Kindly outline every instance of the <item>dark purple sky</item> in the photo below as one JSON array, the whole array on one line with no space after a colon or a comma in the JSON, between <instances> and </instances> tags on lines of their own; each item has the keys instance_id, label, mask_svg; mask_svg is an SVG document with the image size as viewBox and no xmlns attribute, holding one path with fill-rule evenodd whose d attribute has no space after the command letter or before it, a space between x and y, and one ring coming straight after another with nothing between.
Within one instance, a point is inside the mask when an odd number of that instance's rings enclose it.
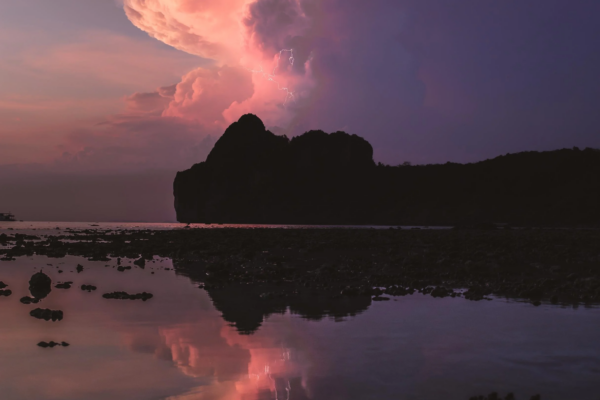
<instances>
[{"instance_id":1,"label":"dark purple sky","mask_svg":"<svg viewBox=\"0 0 600 400\"><path fill-rule=\"evenodd\" d=\"M169 185L173 173L203 159L225 127L245 112L257 113L273 131L295 135L309 129L342 130L365 137L375 147L375 160L394 165L407 161L415 163L472 162L511 152L572 147L600 147L600 78L600 2L577 0L372 0L155 0L143 2L139 0L32 0L28 3L0 0L0 212L13 210L23 219L173 220ZM283 104L286 94L254 70L271 71L277 52L283 49L294 49L294 65L284 53L274 80L294 92L296 101ZM91 202L89 186L97 193ZM36 199L47 199L40 207Z\"/></svg>"}]
</instances>

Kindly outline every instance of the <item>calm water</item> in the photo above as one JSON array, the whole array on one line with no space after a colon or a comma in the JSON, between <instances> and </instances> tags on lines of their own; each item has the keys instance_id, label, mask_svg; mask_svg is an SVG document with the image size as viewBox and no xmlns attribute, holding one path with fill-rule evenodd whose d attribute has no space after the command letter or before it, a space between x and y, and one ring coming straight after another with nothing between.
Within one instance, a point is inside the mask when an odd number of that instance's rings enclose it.
<instances>
[{"instance_id":1,"label":"calm water","mask_svg":"<svg viewBox=\"0 0 600 400\"><path fill-rule=\"evenodd\" d=\"M514 391L521 400L540 392L543 399L600 399L600 309L535 306L501 300L472 302L461 299L437 299L419 295L400 297L388 302L376 302L357 308L357 316L333 319L308 320L288 311L268 314L254 334L242 334L222 317L224 298L217 299L188 278L177 274L168 258L123 272L116 271L116 262L91 262L81 258L52 259L35 257L0 263L0 278L14 293L0 301L0 399L176 399L180 400L231 399L241 400L292 399L464 399L477 394ZM41 269L53 279L53 285L60 281L74 281L72 289L54 289L40 304L24 305L18 299L28 294L28 279ZM147 302L103 299L101 294L119 290L135 293L145 291L155 295ZM64 310L64 320L50 323L30 317L29 310L38 307ZM45 349L35 345L40 341L67 341L71 346ZM81 284L95 284L99 290L90 293L79 290ZM86 267L80 274L74 270L78 262Z\"/></svg>"}]
</instances>

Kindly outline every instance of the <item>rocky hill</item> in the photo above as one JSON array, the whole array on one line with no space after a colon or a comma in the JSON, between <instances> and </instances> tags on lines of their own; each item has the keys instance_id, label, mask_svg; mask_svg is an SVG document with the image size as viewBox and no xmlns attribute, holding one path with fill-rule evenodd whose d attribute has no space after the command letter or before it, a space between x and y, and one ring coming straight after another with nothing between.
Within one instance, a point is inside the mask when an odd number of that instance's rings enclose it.
<instances>
[{"instance_id":1,"label":"rocky hill","mask_svg":"<svg viewBox=\"0 0 600 400\"><path fill-rule=\"evenodd\" d=\"M600 220L600 151L593 149L568 149L546 152L526 152L502 156L476 163L409 166L405 165L394 167L374 164L372 146L360 137L342 132L328 134L322 131L311 131L291 139L270 133L258 117L248 113L231 125L217 142L206 160L177 175L174 184L175 206L179 222L288 224L466 225L487 222L495 222L522 225L599 226Z\"/></svg>"}]
</instances>

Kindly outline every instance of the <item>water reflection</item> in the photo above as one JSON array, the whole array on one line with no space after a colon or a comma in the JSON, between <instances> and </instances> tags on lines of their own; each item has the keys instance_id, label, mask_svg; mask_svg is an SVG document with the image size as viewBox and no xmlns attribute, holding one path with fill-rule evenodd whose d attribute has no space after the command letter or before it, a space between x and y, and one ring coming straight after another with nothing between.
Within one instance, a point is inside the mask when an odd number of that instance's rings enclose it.
<instances>
[{"instance_id":1,"label":"water reflection","mask_svg":"<svg viewBox=\"0 0 600 400\"><path fill-rule=\"evenodd\" d=\"M306 399L466 399L474 394L515 391L522 399L540 391L545 399L596 399L600 380L600 345L597 340L600 310L575 310L501 302L469 302L462 299L437 299L415 295L388 302L371 304L369 299L347 304L338 299L295 297L262 300L255 291L200 290L187 276L176 275L169 260L147 264L145 268L118 272L112 263L92 262L76 258L48 259L40 257L0 263L0 279L8 284L14 295L0 300L0 391L2 399L128 399L227 400ZM55 289L36 306L64 310L65 320L55 323L37 320L28 316L31 305L20 304L18 298L27 294L29 277L41 269L54 281L74 281L72 289ZM123 290L131 293L147 291L155 295L149 302L102 299L102 293ZM35 344L42 340L69 341L69 348L40 349ZM95 284L99 291L90 293L78 289L81 284ZM86 267L79 275L74 269L79 262Z\"/></svg>"},{"instance_id":2,"label":"water reflection","mask_svg":"<svg viewBox=\"0 0 600 400\"><path fill-rule=\"evenodd\" d=\"M283 343L281 339L291 333L287 328L280 326L268 336L256 337L238 334L235 330L227 326L222 328L220 337L226 339L224 343L214 343L208 346L195 329L189 326L160 331L165 342L171 349L175 364L187 375L200 378L211 377L210 383L196 388L184 394L172 397L174 399L268 399L290 400L311 398L306 393L306 376L310 363L297 350Z\"/></svg>"},{"instance_id":3,"label":"water reflection","mask_svg":"<svg viewBox=\"0 0 600 400\"><path fill-rule=\"evenodd\" d=\"M269 285L229 285L223 287L207 286L206 290L215 308L221 312L224 320L228 322L243 334L250 334L255 332L266 318L273 314L282 314L289 310L292 314L296 314L306 319L315 320L320 320L325 317L340 319L350 316L354 316L368 309L371 304L371 296L332 296L331 292L322 292L307 290L299 291L295 288L288 290L279 286ZM174 261L174 267L178 274L189 277L192 281L202 284L205 276L205 270L200 263L181 261Z\"/></svg>"}]
</instances>

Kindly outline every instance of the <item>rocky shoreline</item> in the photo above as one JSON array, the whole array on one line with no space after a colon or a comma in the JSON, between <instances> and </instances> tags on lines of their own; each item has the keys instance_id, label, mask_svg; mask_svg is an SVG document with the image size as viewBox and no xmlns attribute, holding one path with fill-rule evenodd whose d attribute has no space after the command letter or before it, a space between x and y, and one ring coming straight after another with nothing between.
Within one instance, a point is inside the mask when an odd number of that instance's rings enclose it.
<instances>
[{"instance_id":1,"label":"rocky shoreline","mask_svg":"<svg viewBox=\"0 0 600 400\"><path fill-rule=\"evenodd\" d=\"M98 261L120 258L136 259L135 265L141 267L155 256L172 258L177 272L191 277L209 291L240 285L249 288L269 287L259 294L266 298L316 292L333 296L370 296L377 300L419 292L437 297L461 297L471 300L483 300L492 295L525 300L536 305L546 302L557 304L582 305L600 304L600 230L550 229L448 230L306 229L237 229L221 228L217 229L178 229L169 231L131 230L111 231L87 230L45 237L18 234L2 236L7 247L0 250L0 258L6 261L22 256L43 255L50 257L81 256Z\"/></svg>"}]
</instances>

